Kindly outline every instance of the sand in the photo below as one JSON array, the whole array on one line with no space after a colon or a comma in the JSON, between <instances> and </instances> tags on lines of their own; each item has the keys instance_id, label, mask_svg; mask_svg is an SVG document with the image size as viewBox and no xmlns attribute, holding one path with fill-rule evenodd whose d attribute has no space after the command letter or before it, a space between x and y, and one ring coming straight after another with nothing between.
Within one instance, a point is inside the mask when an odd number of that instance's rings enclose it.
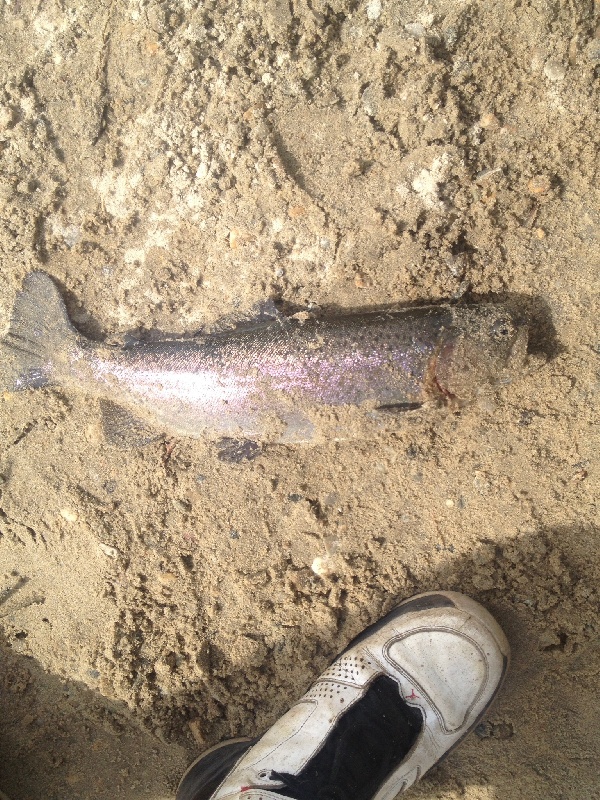
<instances>
[{"instance_id":1,"label":"sand","mask_svg":"<svg viewBox=\"0 0 600 800\"><path fill-rule=\"evenodd\" d=\"M486 605L504 626L513 648L513 666L504 690L478 731L411 792L416 799L600 798L598 461L600 368L598 130L599 12L589 0L401 1L132 2L6 0L0 19L0 330L6 330L15 293L28 271L41 268L57 280L77 328L91 338L116 344L154 329L190 334L272 297L291 310L319 307L322 312L444 300L512 300L531 315L536 368L464 410L425 408L407 413L378 435L312 446L268 447L255 461L222 463L212 442L170 438L139 449L117 449L103 437L97 401L81 393L54 388L0 396L0 789L12 800L162 800L171 797L185 765L202 749L230 736L256 735L276 719L356 633L413 592L443 587L465 591Z\"/></svg>"}]
</instances>

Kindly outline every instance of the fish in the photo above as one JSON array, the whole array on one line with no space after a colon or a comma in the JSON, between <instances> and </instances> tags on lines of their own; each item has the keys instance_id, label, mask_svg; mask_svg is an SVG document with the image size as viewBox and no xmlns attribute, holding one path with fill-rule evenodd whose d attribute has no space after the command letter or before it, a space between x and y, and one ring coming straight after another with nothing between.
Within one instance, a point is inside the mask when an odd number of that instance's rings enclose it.
<instances>
[{"instance_id":1,"label":"fish","mask_svg":"<svg viewBox=\"0 0 600 800\"><path fill-rule=\"evenodd\" d=\"M295 443L316 441L325 429L338 438L344 438L342 410L352 408L369 415L380 410L410 411L428 404L447 404L457 409L508 381L524 366L527 356L528 322L505 305L488 303L459 305L443 304L382 311L355 312L322 317L300 314L258 320L253 324L187 338L142 342L129 346L111 346L85 338L72 326L58 288L50 276L39 270L27 276L17 294L7 334L0 343L0 389L10 392L52 386L97 397L103 409L105 428L115 442L133 433L140 440L151 440L154 433L214 440ZM341 424L321 424L333 418Z\"/></svg>"}]
</instances>

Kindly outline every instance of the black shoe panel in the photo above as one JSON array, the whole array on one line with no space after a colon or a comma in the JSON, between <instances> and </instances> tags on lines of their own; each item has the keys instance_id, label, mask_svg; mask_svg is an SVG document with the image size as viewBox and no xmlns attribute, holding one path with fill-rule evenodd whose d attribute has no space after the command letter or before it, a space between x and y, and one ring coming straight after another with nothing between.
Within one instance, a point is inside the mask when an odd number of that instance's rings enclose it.
<instances>
[{"instance_id":1,"label":"black shoe panel","mask_svg":"<svg viewBox=\"0 0 600 800\"><path fill-rule=\"evenodd\" d=\"M399 684L389 676L381 675L372 682L363 698L356 703L340 718L320 749L297 775L271 772L271 780L283 781L285 787L274 790L279 794L297 800L370 800L387 779L398 767L413 747L423 728L423 718L421 710L407 704L401 696Z\"/></svg>"}]
</instances>

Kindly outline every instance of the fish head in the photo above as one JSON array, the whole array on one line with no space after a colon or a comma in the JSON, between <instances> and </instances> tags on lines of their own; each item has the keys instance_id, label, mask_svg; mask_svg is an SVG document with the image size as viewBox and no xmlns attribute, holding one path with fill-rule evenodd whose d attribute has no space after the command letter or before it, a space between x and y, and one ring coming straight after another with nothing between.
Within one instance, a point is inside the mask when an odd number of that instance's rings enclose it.
<instances>
[{"instance_id":1,"label":"fish head","mask_svg":"<svg viewBox=\"0 0 600 800\"><path fill-rule=\"evenodd\" d=\"M454 317L453 325L444 332L435 365L435 381L438 389L446 397L462 403L471 401L484 392L511 382L516 374L523 370L527 361L528 327L527 320L504 305L484 305L480 306L468 306L453 309Z\"/></svg>"}]
</instances>

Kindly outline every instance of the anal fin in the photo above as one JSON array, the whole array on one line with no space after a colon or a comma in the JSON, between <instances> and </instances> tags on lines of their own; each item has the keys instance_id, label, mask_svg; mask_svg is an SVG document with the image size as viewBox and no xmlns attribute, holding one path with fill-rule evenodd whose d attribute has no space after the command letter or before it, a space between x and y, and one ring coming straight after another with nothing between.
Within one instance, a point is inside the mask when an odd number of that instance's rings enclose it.
<instances>
[{"instance_id":1,"label":"anal fin","mask_svg":"<svg viewBox=\"0 0 600 800\"><path fill-rule=\"evenodd\" d=\"M102 425L105 437L109 444L122 448L137 447L143 447L160 438L162 434L151 427L144 421L134 415L124 408L106 399L100 399L99 403L102 419Z\"/></svg>"},{"instance_id":2,"label":"anal fin","mask_svg":"<svg viewBox=\"0 0 600 800\"><path fill-rule=\"evenodd\" d=\"M237 439L229 437L224 437L217 442L217 458L224 463L237 464L246 461L251 461L258 457L262 451L260 444L252 440L246 439Z\"/></svg>"}]
</instances>

